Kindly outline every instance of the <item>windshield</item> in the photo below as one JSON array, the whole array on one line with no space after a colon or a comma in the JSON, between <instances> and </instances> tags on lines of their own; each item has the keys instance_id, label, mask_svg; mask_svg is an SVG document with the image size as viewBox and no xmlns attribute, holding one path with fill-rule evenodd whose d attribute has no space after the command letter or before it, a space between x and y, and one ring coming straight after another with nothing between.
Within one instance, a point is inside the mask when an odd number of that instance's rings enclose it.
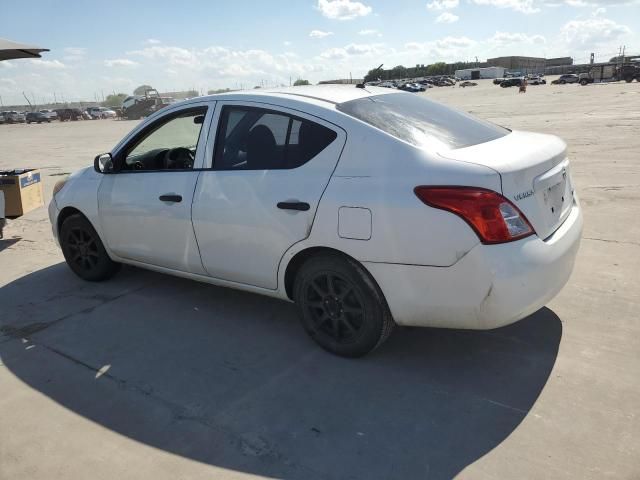
<instances>
[{"instance_id":1,"label":"windshield","mask_svg":"<svg viewBox=\"0 0 640 480\"><path fill-rule=\"evenodd\" d=\"M420 96L401 93L395 93L368 97L349 101L336 105L338 110L365 122L417 147L436 150L461 148L487 142L507 135L509 130L471 116Z\"/></svg>"}]
</instances>

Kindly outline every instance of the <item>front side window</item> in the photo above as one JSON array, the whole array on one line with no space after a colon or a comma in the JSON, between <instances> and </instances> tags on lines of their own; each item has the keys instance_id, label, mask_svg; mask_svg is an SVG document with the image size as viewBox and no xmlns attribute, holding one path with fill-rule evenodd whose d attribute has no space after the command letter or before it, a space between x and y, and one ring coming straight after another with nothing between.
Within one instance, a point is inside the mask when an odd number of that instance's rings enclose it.
<instances>
[{"instance_id":1,"label":"front side window","mask_svg":"<svg viewBox=\"0 0 640 480\"><path fill-rule=\"evenodd\" d=\"M151 171L166 170L179 170L192 169L195 161L197 145L206 112L206 107L189 110L172 117L153 127L140 138L127 150L121 170Z\"/></svg>"},{"instance_id":2,"label":"front side window","mask_svg":"<svg viewBox=\"0 0 640 480\"><path fill-rule=\"evenodd\" d=\"M382 130L387 133L418 147L436 150L445 150L461 148L487 142L507 135L509 130L471 116L419 96L397 93L362 98L341 103L336 106L338 110Z\"/></svg>"},{"instance_id":3,"label":"front side window","mask_svg":"<svg viewBox=\"0 0 640 480\"><path fill-rule=\"evenodd\" d=\"M290 169L302 166L317 155L336 139L337 135L335 131L316 123L279 112L256 108L227 106L223 108L214 156L214 170L247 170Z\"/></svg>"}]
</instances>

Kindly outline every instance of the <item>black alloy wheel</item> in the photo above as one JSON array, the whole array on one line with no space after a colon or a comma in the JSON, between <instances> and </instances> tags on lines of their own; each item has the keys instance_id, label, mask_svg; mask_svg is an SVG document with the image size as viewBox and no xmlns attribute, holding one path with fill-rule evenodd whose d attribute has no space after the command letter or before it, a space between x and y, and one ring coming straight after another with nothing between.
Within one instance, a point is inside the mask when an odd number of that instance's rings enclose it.
<instances>
[{"instance_id":1,"label":"black alloy wheel","mask_svg":"<svg viewBox=\"0 0 640 480\"><path fill-rule=\"evenodd\" d=\"M360 357L372 351L386 340L395 325L381 290L369 273L357 261L345 256L327 253L310 258L303 264L295 278L293 296L299 310L301 322L307 333L324 349L337 355L348 357Z\"/></svg>"},{"instance_id":2,"label":"black alloy wheel","mask_svg":"<svg viewBox=\"0 0 640 480\"><path fill-rule=\"evenodd\" d=\"M97 233L89 221L83 215L75 214L65 219L60 230L60 241L64 257L68 265L75 274L87 281L99 281L108 279L119 270L120 265L110 259Z\"/></svg>"}]
</instances>

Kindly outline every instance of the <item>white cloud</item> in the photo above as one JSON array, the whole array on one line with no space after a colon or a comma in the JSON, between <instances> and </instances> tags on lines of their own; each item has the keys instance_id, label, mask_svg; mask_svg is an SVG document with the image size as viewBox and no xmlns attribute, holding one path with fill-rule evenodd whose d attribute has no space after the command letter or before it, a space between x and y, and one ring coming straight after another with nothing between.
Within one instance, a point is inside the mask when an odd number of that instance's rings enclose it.
<instances>
[{"instance_id":1,"label":"white cloud","mask_svg":"<svg viewBox=\"0 0 640 480\"><path fill-rule=\"evenodd\" d=\"M157 45L163 43L159 40L154 38L149 38L144 41L144 44L149 45Z\"/></svg>"},{"instance_id":2,"label":"white cloud","mask_svg":"<svg viewBox=\"0 0 640 480\"><path fill-rule=\"evenodd\" d=\"M180 47L168 46L153 46L142 49L126 52L127 55L140 56L149 59L166 59L170 64L174 65L191 66L198 62L196 56L192 51Z\"/></svg>"},{"instance_id":3,"label":"white cloud","mask_svg":"<svg viewBox=\"0 0 640 480\"><path fill-rule=\"evenodd\" d=\"M456 8L459 4L459 0L434 0L427 4L427 8L431 10L444 10Z\"/></svg>"},{"instance_id":4,"label":"white cloud","mask_svg":"<svg viewBox=\"0 0 640 480\"><path fill-rule=\"evenodd\" d=\"M58 60L31 59L30 62L32 65L49 69L65 69L66 65Z\"/></svg>"},{"instance_id":5,"label":"white cloud","mask_svg":"<svg viewBox=\"0 0 640 480\"><path fill-rule=\"evenodd\" d=\"M513 33L497 31L488 41L491 44L497 46L504 46L516 44L533 44L546 43L545 37L541 35L528 35L524 33Z\"/></svg>"},{"instance_id":6,"label":"white cloud","mask_svg":"<svg viewBox=\"0 0 640 480\"><path fill-rule=\"evenodd\" d=\"M69 55L82 56L86 54L87 50L86 48L80 47L66 47L65 49L64 47L64 52Z\"/></svg>"},{"instance_id":7,"label":"white cloud","mask_svg":"<svg viewBox=\"0 0 640 480\"><path fill-rule=\"evenodd\" d=\"M86 57L87 49L82 47L67 47L62 50L66 54L62 58L66 61L70 62L74 62L82 60Z\"/></svg>"},{"instance_id":8,"label":"white cloud","mask_svg":"<svg viewBox=\"0 0 640 480\"><path fill-rule=\"evenodd\" d=\"M313 30L309 33L309 37L314 38L324 38L333 35L333 32L317 30Z\"/></svg>"},{"instance_id":9,"label":"white cloud","mask_svg":"<svg viewBox=\"0 0 640 480\"><path fill-rule=\"evenodd\" d=\"M291 46L292 44L292 42L288 41L284 41L283 44L285 46Z\"/></svg>"},{"instance_id":10,"label":"white cloud","mask_svg":"<svg viewBox=\"0 0 640 480\"><path fill-rule=\"evenodd\" d=\"M560 0L560 4L562 4L574 7L598 7L625 6L640 5L640 0Z\"/></svg>"},{"instance_id":11,"label":"white cloud","mask_svg":"<svg viewBox=\"0 0 640 480\"><path fill-rule=\"evenodd\" d=\"M320 54L321 58L329 60L345 60L350 57L357 56L362 56L374 54L379 55L383 53L385 49L383 44L350 44L343 47L333 48L327 50Z\"/></svg>"},{"instance_id":12,"label":"white cloud","mask_svg":"<svg viewBox=\"0 0 640 480\"><path fill-rule=\"evenodd\" d=\"M372 8L358 1L346 0L318 0L317 8L326 18L341 20L348 20L368 15L372 12Z\"/></svg>"},{"instance_id":13,"label":"white cloud","mask_svg":"<svg viewBox=\"0 0 640 480\"><path fill-rule=\"evenodd\" d=\"M499 8L508 8L522 13L529 14L539 12L540 8L535 4L534 0L472 0L474 4L481 5L488 5L493 6Z\"/></svg>"},{"instance_id":14,"label":"white cloud","mask_svg":"<svg viewBox=\"0 0 640 480\"><path fill-rule=\"evenodd\" d=\"M631 29L625 25L619 24L612 20L598 17L582 20L573 20L566 23L561 29L561 36L569 46L576 47L592 47L598 45L605 44L617 40L626 35L631 33Z\"/></svg>"},{"instance_id":15,"label":"white cloud","mask_svg":"<svg viewBox=\"0 0 640 480\"><path fill-rule=\"evenodd\" d=\"M602 7L598 7L600 8L596 8L592 13L592 16L596 17L604 14L605 12L606 14L606 8Z\"/></svg>"},{"instance_id":16,"label":"white cloud","mask_svg":"<svg viewBox=\"0 0 640 480\"><path fill-rule=\"evenodd\" d=\"M472 54L471 49L476 47L478 42L467 37L453 37L449 36L438 40L425 42L407 42L404 46L410 59L416 59L418 56L426 62L430 61L454 61L462 59Z\"/></svg>"},{"instance_id":17,"label":"white cloud","mask_svg":"<svg viewBox=\"0 0 640 480\"><path fill-rule=\"evenodd\" d=\"M113 67L122 66L126 67L133 66L137 66L138 62L133 61L129 59L112 59L108 60L105 60L103 64L107 67Z\"/></svg>"},{"instance_id":18,"label":"white cloud","mask_svg":"<svg viewBox=\"0 0 640 480\"><path fill-rule=\"evenodd\" d=\"M374 29L366 29L358 31L358 34L364 36L371 36L375 35L376 36L381 37L382 35L378 30Z\"/></svg>"},{"instance_id":19,"label":"white cloud","mask_svg":"<svg viewBox=\"0 0 640 480\"><path fill-rule=\"evenodd\" d=\"M448 23L448 24L457 22L459 20L459 16L456 15L449 12L443 12L443 13L439 15L436 19L436 23Z\"/></svg>"}]
</instances>

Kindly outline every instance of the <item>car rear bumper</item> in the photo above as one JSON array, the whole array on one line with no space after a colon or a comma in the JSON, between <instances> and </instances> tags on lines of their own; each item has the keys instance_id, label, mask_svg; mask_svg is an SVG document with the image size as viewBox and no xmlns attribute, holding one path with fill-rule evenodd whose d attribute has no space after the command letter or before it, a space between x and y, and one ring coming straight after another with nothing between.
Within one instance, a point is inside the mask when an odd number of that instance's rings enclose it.
<instances>
[{"instance_id":1,"label":"car rear bumper","mask_svg":"<svg viewBox=\"0 0 640 480\"><path fill-rule=\"evenodd\" d=\"M579 205L575 202L570 214L560 228L544 241L536 236L528 237L519 241L497 245L477 245L451 267L435 267L364 262L382 290L395 320L399 325L475 329L491 329L510 324L523 318L538 310L558 294L571 275L580 242L583 220Z\"/></svg>"}]
</instances>

